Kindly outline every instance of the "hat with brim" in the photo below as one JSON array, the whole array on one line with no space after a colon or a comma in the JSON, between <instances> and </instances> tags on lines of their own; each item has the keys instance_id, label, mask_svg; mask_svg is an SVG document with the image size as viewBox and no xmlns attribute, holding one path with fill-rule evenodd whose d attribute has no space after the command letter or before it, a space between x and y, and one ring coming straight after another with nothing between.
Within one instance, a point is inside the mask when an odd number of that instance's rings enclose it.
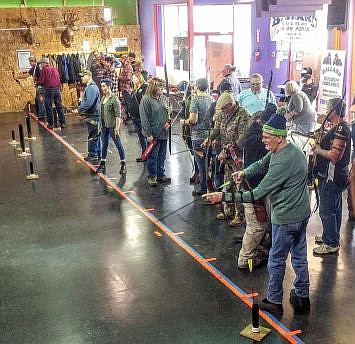
<instances>
[{"instance_id":1,"label":"hat with brim","mask_svg":"<svg viewBox=\"0 0 355 344\"><path fill-rule=\"evenodd\" d=\"M45 58L47 57L43 58L37 63L44 63L49 64L49 58Z\"/></svg>"},{"instance_id":2,"label":"hat with brim","mask_svg":"<svg viewBox=\"0 0 355 344\"><path fill-rule=\"evenodd\" d=\"M82 77L87 75L91 77L92 77L92 72L89 70L84 70L80 73L78 74Z\"/></svg>"},{"instance_id":3,"label":"hat with brim","mask_svg":"<svg viewBox=\"0 0 355 344\"><path fill-rule=\"evenodd\" d=\"M216 112L218 111L220 112L226 105L231 104L235 104L235 100L233 95L231 92L227 91L226 91L222 93L218 99L216 105Z\"/></svg>"}]
</instances>

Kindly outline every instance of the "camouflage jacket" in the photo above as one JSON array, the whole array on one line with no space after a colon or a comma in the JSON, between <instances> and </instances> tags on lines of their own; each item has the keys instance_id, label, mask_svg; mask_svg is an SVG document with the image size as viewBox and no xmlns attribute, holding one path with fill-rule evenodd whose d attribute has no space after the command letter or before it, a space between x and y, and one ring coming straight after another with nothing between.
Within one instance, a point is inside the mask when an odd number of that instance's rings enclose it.
<instances>
[{"instance_id":1,"label":"camouflage jacket","mask_svg":"<svg viewBox=\"0 0 355 344\"><path fill-rule=\"evenodd\" d=\"M222 145L225 146L230 143L230 144L234 144L241 148L242 142L250 126L251 122L251 117L248 111L239 105L237 109L232 115L229 115L222 113L219 115L215 116L214 128L211 134L211 141L215 140L216 138L220 137Z\"/></svg>"}]
</instances>

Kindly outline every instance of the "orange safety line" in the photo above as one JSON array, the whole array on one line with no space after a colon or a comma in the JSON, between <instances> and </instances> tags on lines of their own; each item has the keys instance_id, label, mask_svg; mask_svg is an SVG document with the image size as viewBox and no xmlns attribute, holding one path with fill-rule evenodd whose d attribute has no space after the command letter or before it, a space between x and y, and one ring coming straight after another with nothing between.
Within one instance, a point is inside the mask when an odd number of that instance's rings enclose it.
<instances>
[{"instance_id":1,"label":"orange safety line","mask_svg":"<svg viewBox=\"0 0 355 344\"><path fill-rule=\"evenodd\" d=\"M235 287L210 264L204 259L197 255L187 244L183 242L172 232L167 229L160 221L129 197L115 184L103 174L99 173L97 175L116 191L119 195L125 199L135 208L144 215L157 227L175 242L181 248L190 255L219 281L251 308L252 306L252 302L244 298L245 295L243 294ZM95 167L84 159L79 152L72 147L59 135L52 130L48 129L44 123L40 121L31 113L29 113L31 117L41 125L55 137L69 150L76 156L90 169L94 172L96 171ZM286 331L263 311L259 310L259 315L266 321L287 340L292 344L298 344L298 341L291 337L292 332Z\"/></svg>"},{"instance_id":2,"label":"orange safety line","mask_svg":"<svg viewBox=\"0 0 355 344\"><path fill-rule=\"evenodd\" d=\"M291 331L286 334L291 337L298 334L302 333L302 331L300 330L293 330L295 331Z\"/></svg>"},{"instance_id":3,"label":"orange safety line","mask_svg":"<svg viewBox=\"0 0 355 344\"><path fill-rule=\"evenodd\" d=\"M245 295L241 298L246 299L247 299L255 297L259 295L256 291L255 293L253 293Z\"/></svg>"},{"instance_id":4,"label":"orange safety line","mask_svg":"<svg viewBox=\"0 0 355 344\"><path fill-rule=\"evenodd\" d=\"M214 257L210 258L206 258L205 261L208 262L215 261L218 259Z\"/></svg>"}]
</instances>

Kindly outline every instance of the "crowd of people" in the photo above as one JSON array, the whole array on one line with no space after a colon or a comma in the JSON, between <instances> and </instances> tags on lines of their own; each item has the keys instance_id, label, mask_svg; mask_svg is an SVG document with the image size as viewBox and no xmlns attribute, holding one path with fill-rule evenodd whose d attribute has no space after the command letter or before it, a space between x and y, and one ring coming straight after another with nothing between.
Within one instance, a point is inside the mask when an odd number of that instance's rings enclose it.
<instances>
[{"instance_id":1,"label":"crowd of people","mask_svg":"<svg viewBox=\"0 0 355 344\"><path fill-rule=\"evenodd\" d=\"M217 220L226 220L237 229L238 239L243 243L237 259L238 269L248 269L251 259L255 268L267 262L269 277L268 292L260 307L276 315L283 314L283 282L287 258L290 252L292 266L296 275L294 286L290 293L290 301L297 313L308 313L310 309L306 230L311 212L310 205L309 184L316 179L319 192L319 212L324 232L316 237L313 252L317 255L326 255L338 252L340 245L340 228L342 220L342 193L348 185L352 130L346 120L346 103L340 98L329 99L326 119L329 130L324 132L324 122L316 132L316 112L312 104L316 96L307 73L302 85L292 80L285 82L285 102L280 107L271 89L263 87L263 77L255 72L250 77L250 87L242 90L233 66L225 65L223 69L223 80L217 88L219 93L218 99L214 100L209 94L209 82L202 77L185 90L184 116L180 123L195 163L196 174L190 180L195 186L192 196L205 197L210 204L218 204ZM140 61L131 53L120 60L120 73L115 67L115 58L96 54L91 67L79 73L85 88L79 106L73 112L85 117L88 133L88 153L86 160L99 163L96 173L105 173L108 145L110 136L117 149L121 163L120 174L127 173L125 150L120 137L120 129L122 121L129 118L135 127L142 154L135 159L139 163L146 162L148 174L147 183L151 187L172 182L166 174L165 165L172 111L169 100L164 93L164 82L156 77L149 78ZM53 128L52 102L56 107L61 127L65 128L65 119L61 103L59 79L55 67L50 66L46 57L39 61L41 68L39 73L35 60L31 58L32 68L29 73L34 76L37 86L38 117L43 117L43 108L40 104L44 99L48 127ZM290 136L290 131L298 135Z\"/></svg>"}]
</instances>

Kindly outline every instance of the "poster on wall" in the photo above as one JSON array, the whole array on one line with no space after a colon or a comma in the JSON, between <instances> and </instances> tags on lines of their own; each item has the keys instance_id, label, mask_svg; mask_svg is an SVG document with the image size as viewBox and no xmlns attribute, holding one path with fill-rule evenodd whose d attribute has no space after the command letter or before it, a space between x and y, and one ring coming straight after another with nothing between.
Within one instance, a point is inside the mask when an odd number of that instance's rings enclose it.
<instances>
[{"instance_id":1,"label":"poster on wall","mask_svg":"<svg viewBox=\"0 0 355 344\"><path fill-rule=\"evenodd\" d=\"M31 55L31 50L16 50L17 55L17 59L18 65L19 70L23 71L27 71L32 68L29 62L29 59Z\"/></svg>"},{"instance_id":2,"label":"poster on wall","mask_svg":"<svg viewBox=\"0 0 355 344\"><path fill-rule=\"evenodd\" d=\"M343 50L327 50L323 53L321 61L320 78L319 84L318 107L318 114L325 114L327 109L327 100L336 97L342 97L343 89L344 76L345 64L345 58L346 52Z\"/></svg>"},{"instance_id":3,"label":"poster on wall","mask_svg":"<svg viewBox=\"0 0 355 344\"><path fill-rule=\"evenodd\" d=\"M291 16L289 17L271 17L270 24L270 36L272 41L286 41L290 42L299 41L310 41L314 39L317 31L317 20L315 16Z\"/></svg>"}]
</instances>

